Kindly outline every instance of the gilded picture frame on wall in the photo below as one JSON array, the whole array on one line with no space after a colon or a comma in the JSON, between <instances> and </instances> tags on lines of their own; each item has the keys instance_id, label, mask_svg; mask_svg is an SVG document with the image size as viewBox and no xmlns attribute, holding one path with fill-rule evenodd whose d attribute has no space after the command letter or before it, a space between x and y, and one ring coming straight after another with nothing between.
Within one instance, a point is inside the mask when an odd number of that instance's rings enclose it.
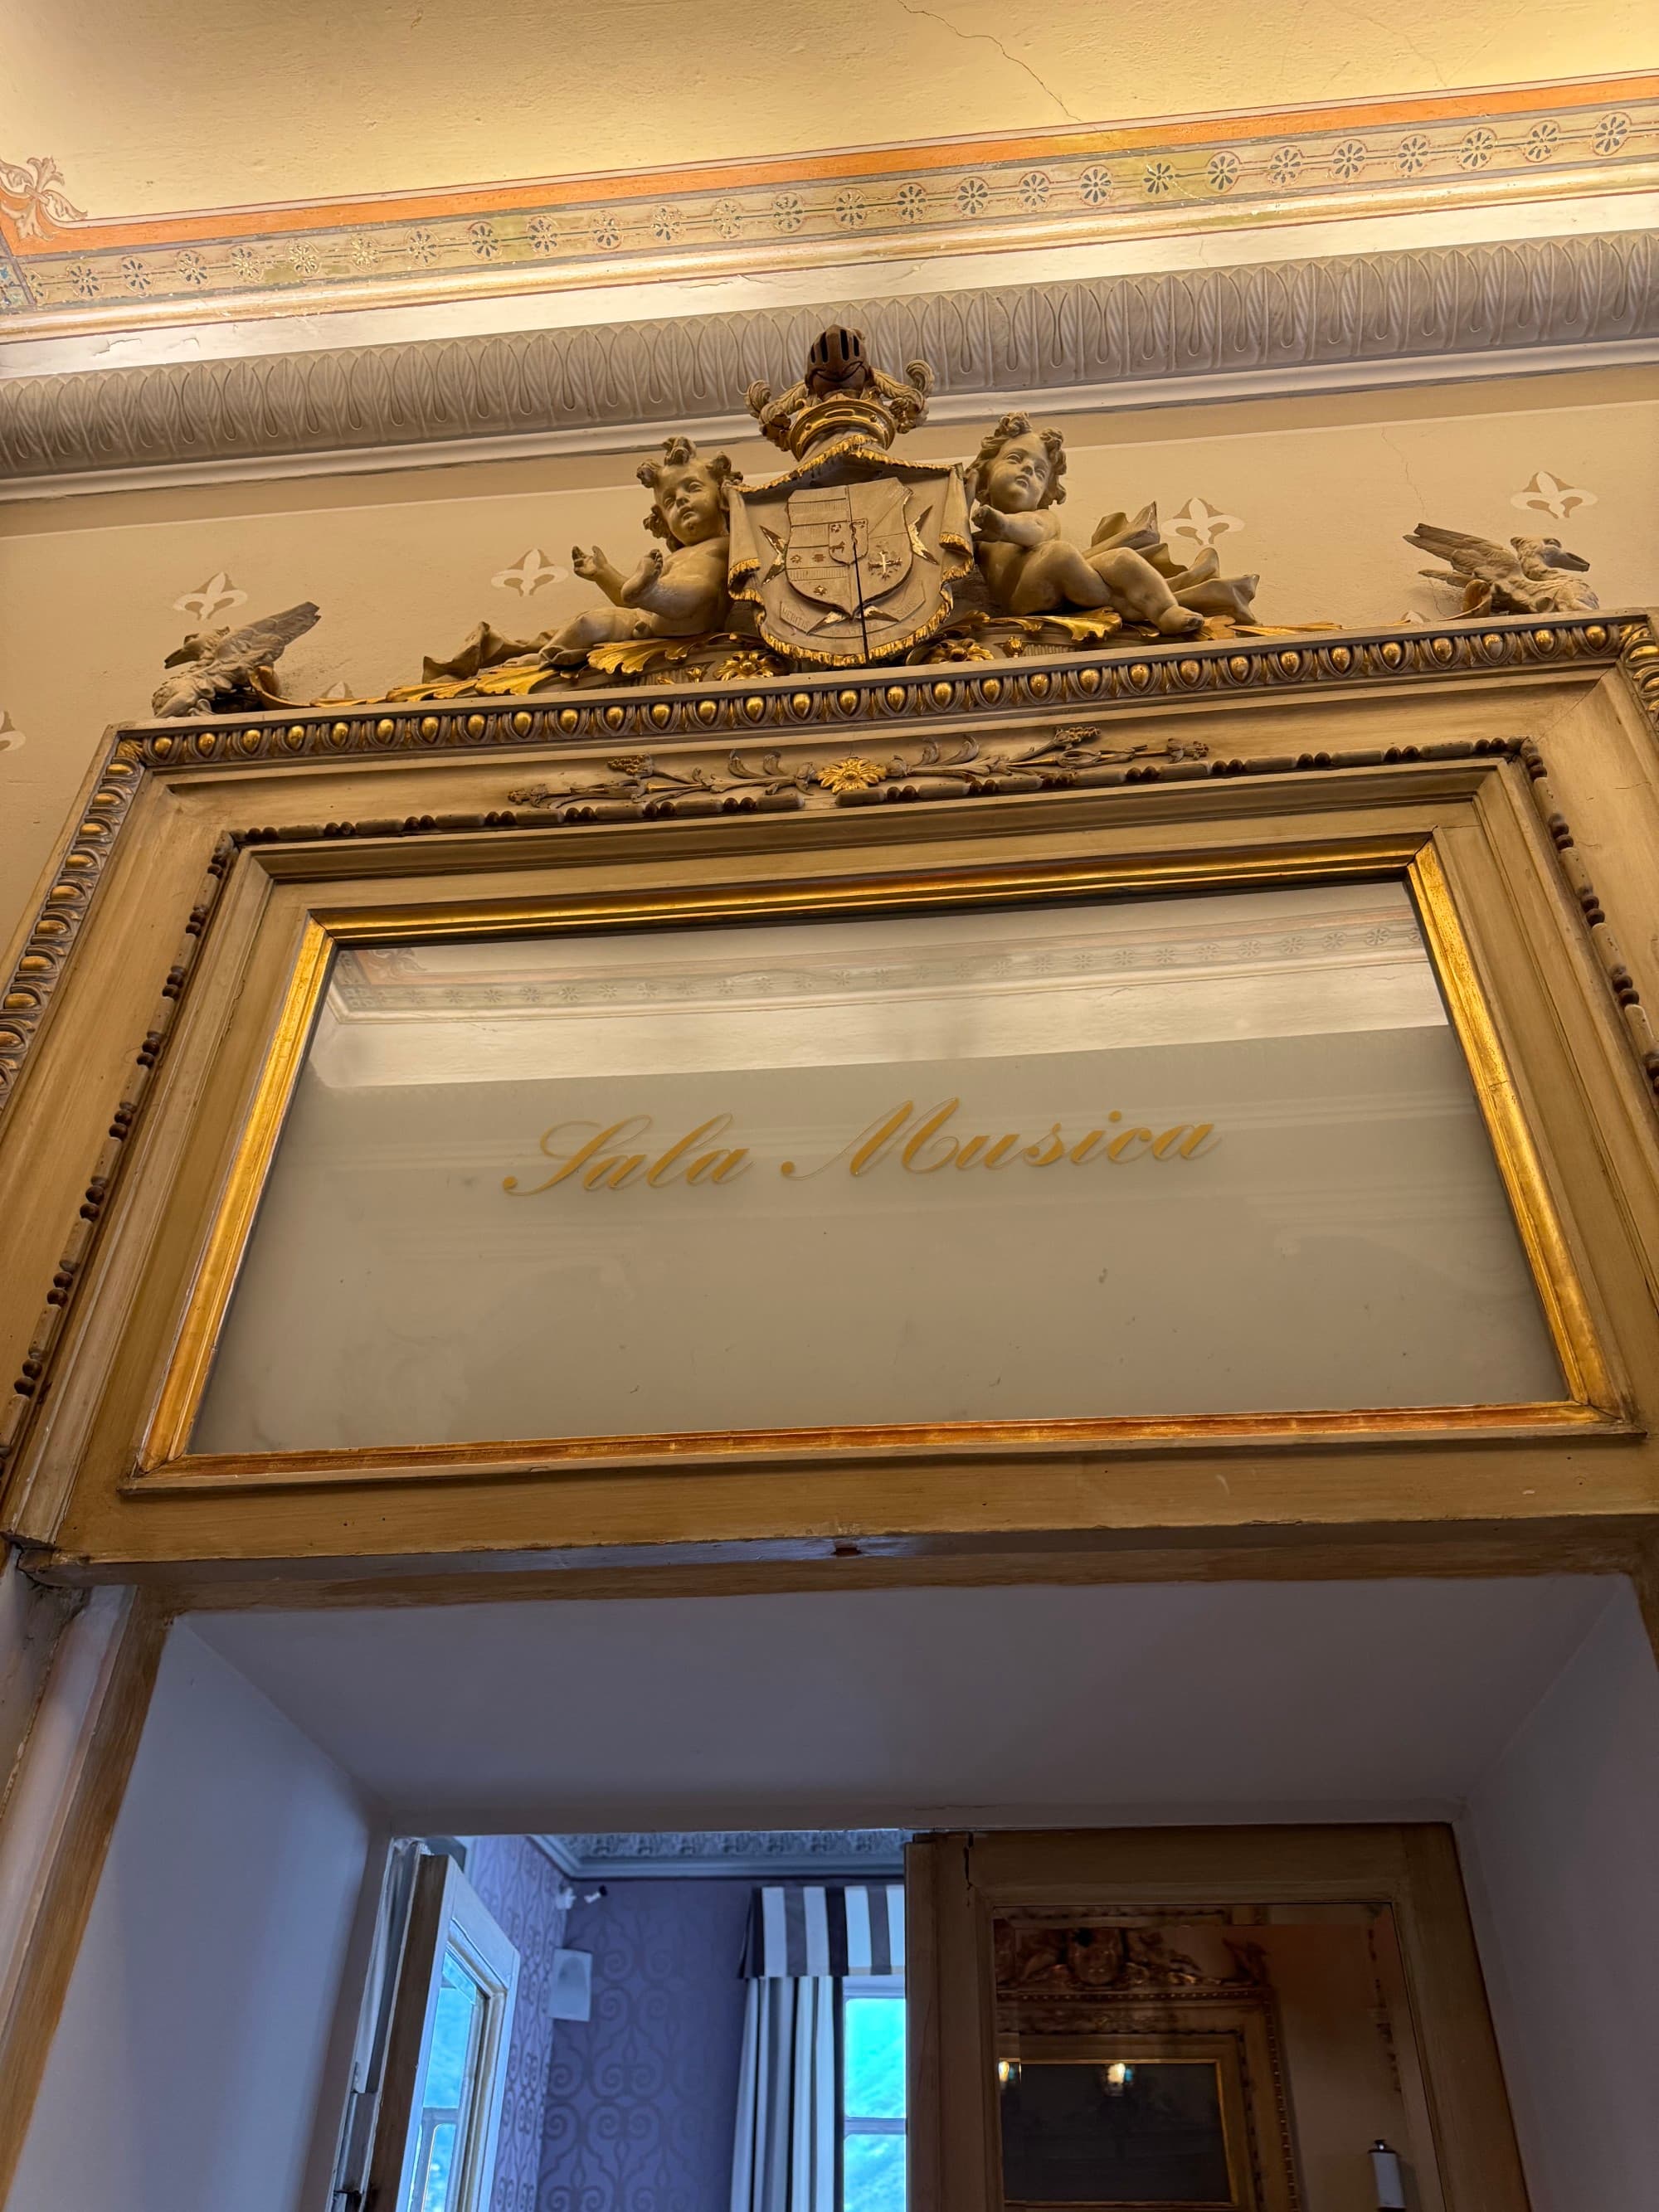
<instances>
[{"instance_id":1,"label":"gilded picture frame on wall","mask_svg":"<svg viewBox=\"0 0 1659 2212\"><path fill-rule=\"evenodd\" d=\"M729 890L649 888L585 899L461 900L308 908L247 1113L223 1182L131 1480L137 1492L543 1471L917 1458L1297 1445L1314 1442L1523 1438L1618 1430L1626 1413L1432 837L1415 831L1287 847L1065 860L972 870L908 868L866 881L803 873L787 882ZM349 1446L204 1449L199 1440L203 1407L319 1011L341 952L492 940L556 940L629 933L647 947L725 924L828 923L854 917L1048 911L1116 901L1388 881L1404 888L1463 1061L1562 1384L1558 1391L1487 1401L1038 1415L663 1427L501 1439L356 1440ZM585 1163L574 1154L543 1174L552 1182Z\"/></svg>"},{"instance_id":2,"label":"gilded picture frame on wall","mask_svg":"<svg viewBox=\"0 0 1659 2212\"><path fill-rule=\"evenodd\" d=\"M1227 2021L1174 2026L1172 2018L1102 2034L1021 2034L1008 2042L998 2068L1004 2212L1298 2212L1299 2201L1280 2144L1286 2138L1281 2083L1272 2065L1268 2021L1235 2005ZM1261 2125L1251 2126L1250 2093L1256 2083L1264 2105ZM1265 2153L1273 2164L1257 2183Z\"/></svg>"}]
</instances>

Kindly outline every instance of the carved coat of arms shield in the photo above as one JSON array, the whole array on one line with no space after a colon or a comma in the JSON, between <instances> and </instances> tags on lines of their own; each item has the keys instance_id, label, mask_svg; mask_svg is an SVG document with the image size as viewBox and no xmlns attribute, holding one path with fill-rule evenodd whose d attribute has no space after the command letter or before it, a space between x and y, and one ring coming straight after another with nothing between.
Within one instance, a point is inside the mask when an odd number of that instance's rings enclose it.
<instances>
[{"instance_id":1,"label":"carved coat of arms shield","mask_svg":"<svg viewBox=\"0 0 1659 2212\"><path fill-rule=\"evenodd\" d=\"M909 570L913 556L908 526L906 486L890 478L793 492L786 502L788 526L784 569L795 590L807 599L821 601L850 617L897 587Z\"/></svg>"},{"instance_id":2,"label":"carved coat of arms shield","mask_svg":"<svg viewBox=\"0 0 1659 2212\"><path fill-rule=\"evenodd\" d=\"M866 445L846 441L765 485L732 488L730 578L734 598L752 606L761 635L772 647L805 662L842 666L865 665L914 647L950 618L952 582L973 567L965 489L959 466L899 461Z\"/></svg>"}]
</instances>

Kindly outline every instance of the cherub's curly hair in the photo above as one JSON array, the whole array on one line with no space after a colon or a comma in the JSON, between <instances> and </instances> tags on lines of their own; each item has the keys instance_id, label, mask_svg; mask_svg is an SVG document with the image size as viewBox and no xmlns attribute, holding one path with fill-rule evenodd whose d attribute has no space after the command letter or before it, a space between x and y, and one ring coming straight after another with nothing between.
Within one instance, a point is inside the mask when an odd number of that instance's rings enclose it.
<instances>
[{"instance_id":1,"label":"cherub's curly hair","mask_svg":"<svg viewBox=\"0 0 1659 2212\"><path fill-rule=\"evenodd\" d=\"M981 496L982 474L1012 439L1036 434L1043 447L1048 460L1048 480L1039 507L1060 503L1066 497L1063 480L1066 465L1061 433L1051 428L1036 432L1030 417L1022 412L1006 414L983 440L968 470L970 494L975 500Z\"/></svg>"},{"instance_id":2,"label":"cherub's curly hair","mask_svg":"<svg viewBox=\"0 0 1659 2212\"><path fill-rule=\"evenodd\" d=\"M637 471L638 480L654 493L664 475L695 465L702 465L716 486L722 514L729 513L730 486L743 480L724 453L701 456L691 440L679 434L664 441L662 459L642 462ZM672 535L655 501L644 520L646 528L659 538L670 538Z\"/></svg>"}]
</instances>

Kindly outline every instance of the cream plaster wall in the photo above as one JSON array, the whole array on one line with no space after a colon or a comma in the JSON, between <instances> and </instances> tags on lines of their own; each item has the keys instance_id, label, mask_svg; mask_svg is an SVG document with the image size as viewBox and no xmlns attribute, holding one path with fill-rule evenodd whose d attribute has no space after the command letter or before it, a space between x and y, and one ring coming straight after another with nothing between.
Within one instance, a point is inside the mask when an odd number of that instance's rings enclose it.
<instances>
[{"instance_id":1,"label":"cream plaster wall","mask_svg":"<svg viewBox=\"0 0 1659 2212\"><path fill-rule=\"evenodd\" d=\"M616 454L71 498L0 507L0 936L18 923L57 851L76 793L110 722L143 716L165 653L201 620L177 603L220 576L245 598L210 618L234 623L312 597L325 620L283 663L289 689L307 698L342 683L359 696L418 678L422 653L450 653L479 617L528 636L591 602L589 590L567 573L523 597L510 574L534 548L566 572L574 538L631 558L641 544L645 496L633 478L634 455ZM1400 537L1423 519L1497 535L1554 530L1589 558L1605 606L1659 602L1659 374L1632 368L1487 385L1062 417L1071 453L1067 523L1085 538L1101 511L1158 499L1167 526L1205 507L1225 568L1261 572L1260 613L1273 623L1320 617L1358 626L1450 612L1450 602L1418 578L1421 561ZM1541 471L1586 499L1564 522L1513 503ZM933 424L906 442L917 457L951 457L973 450L975 429ZM750 476L770 473L773 449L752 441L730 449Z\"/></svg>"},{"instance_id":2,"label":"cream plaster wall","mask_svg":"<svg viewBox=\"0 0 1659 2212\"><path fill-rule=\"evenodd\" d=\"M46 150L60 162L76 204L105 218L850 147L1626 72L1659 66L1659 18L1647 0L1553 0L1548 8L1478 0L1432 9L1414 0L1215 0L1196 18L1119 0L869 0L851 9L809 0L606 0L550 8L540 0L383 0L343 9L323 0L239 0L206 14L193 0L55 0L55 5L6 10L0 146L10 158Z\"/></svg>"}]
</instances>

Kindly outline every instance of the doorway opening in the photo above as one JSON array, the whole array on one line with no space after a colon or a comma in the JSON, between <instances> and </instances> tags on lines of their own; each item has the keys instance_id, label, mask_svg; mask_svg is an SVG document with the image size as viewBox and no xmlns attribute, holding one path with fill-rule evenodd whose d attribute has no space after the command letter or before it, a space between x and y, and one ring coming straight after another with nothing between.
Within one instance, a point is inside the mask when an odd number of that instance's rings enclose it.
<instances>
[{"instance_id":1,"label":"doorway opening","mask_svg":"<svg viewBox=\"0 0 1659 2212\"><path fill-rule=\"evenodd\" d=\"M343 2212L904 2212L915 2179L920 2201L1011 2212L1445 2212L1445 2126L1430 2085L1455 2039L1465 2076L1488 2069L1498 2106L1466 2124L1498 2203L1512 2152L1450 1838L1427 1828L907 1835L893 1829L508 1835L402 1838L392 1848L341 2139L334 2198ZM976 2136L984 2149L976 2200L948 2165ZM1440 1987L1424 1985L1420 1961L1431 1954Z\"/></svg>"}]
</instances>

